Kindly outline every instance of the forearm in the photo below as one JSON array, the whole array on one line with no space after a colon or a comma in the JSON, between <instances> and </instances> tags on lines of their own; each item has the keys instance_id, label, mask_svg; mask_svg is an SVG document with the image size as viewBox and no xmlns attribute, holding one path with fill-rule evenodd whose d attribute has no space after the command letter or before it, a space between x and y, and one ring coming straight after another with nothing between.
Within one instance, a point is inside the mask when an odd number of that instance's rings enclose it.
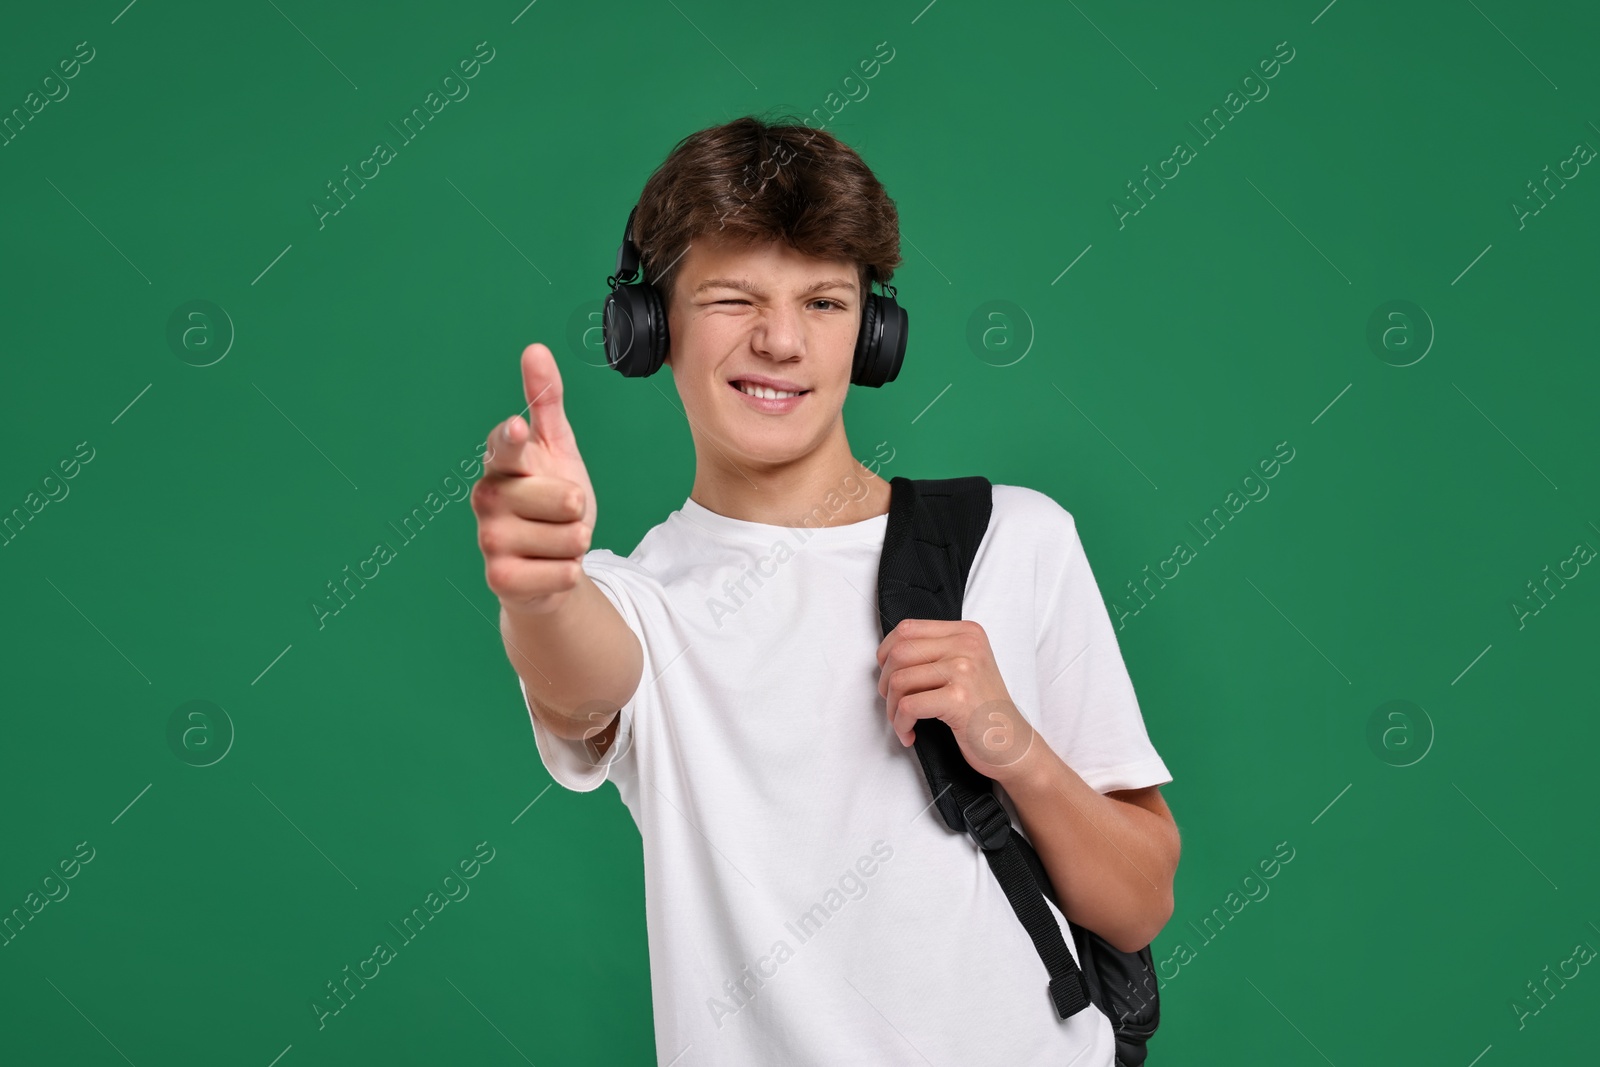
<instances>
[{"instance_id":1,"label":"forearm","mask_svg":"<svg viewBox=\"0 0 1600 1067\"><path fill-rule=\"evenodd\" d=\"M587 574L581 574L574 589L557 610L544 613L512 612L502 605L500 625L507 656L526 686L529 697L539 705L542 720L559 736L581 739L609 721L611 714L632 698L642 676L642 652L638 640L619 613Z\"/></svg>"},{"instance_id":2,"label":"forearm","mask_svg":"<svg viewBox=\"0 0 1600 1067\"><path fill-rule=\"evenodd\" d=\"M1024 832L1035 848L1055 890L1063 914L1125 951L1134 951L1151 942L1171 917L1178 844L1176 826L1152 811L1103 795L1091 787L1046 744L1037 734L1027 754L1003 784L1016 809Z\"/></svg>"}]
</instances>

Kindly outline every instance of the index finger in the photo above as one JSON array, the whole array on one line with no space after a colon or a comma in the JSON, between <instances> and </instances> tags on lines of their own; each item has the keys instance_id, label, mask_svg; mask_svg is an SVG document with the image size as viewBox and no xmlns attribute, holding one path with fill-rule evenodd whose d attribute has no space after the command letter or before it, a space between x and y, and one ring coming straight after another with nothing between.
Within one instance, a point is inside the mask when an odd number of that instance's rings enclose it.
<instances>
[{"instance_id":1,"label":"index finger","mask_svg":"<svg viewBox=\"0 0 1600 1067\"><path fill-rule=\"evenodd\" d=\"M528 475L532 473L525 459L524 447L530 436L530 430L520 415L515 415L490 431L484 461L484 470L486 475L505 477Z\"/></svg>"}]
</instances>

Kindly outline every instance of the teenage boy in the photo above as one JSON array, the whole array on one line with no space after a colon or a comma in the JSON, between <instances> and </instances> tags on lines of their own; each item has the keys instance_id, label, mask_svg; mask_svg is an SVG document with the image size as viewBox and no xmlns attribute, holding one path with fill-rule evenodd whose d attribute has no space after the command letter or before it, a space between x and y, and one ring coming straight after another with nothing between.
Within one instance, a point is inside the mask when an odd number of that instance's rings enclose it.
<instances>
[{"instance_id":1,"label":"teenage boy","mask_svg":"<svg viewBox=\"0 0 1600 1067\"><path fill-rule=\"evenodd\" d=\"M1040 1064L1113 1067L1111 1023L1092 1005L1063 1022L1051 1008L1043 963L978 846L938 818L911 743L921 718L949 723L970 764L999 783L1002 806L1038 851L1069 917L1129 952L1150 943L1171 916L1180 836L1157 786L1172 779L1150 740L1072 516L1043 492L996 483L992 517L969 574L962 621L908 620L880 638L875 590L891 486L854 459L842 417L862 308L872 280L887 282L900 262L897 209L856 152L823 131L744 118L685 137L644 186L633 226L647 278L662 295L671 342L666 356L696 453L690 496L626 556L590 547L598 502L563 407L563 383L549 348L532 343L520 358L530 418L513 417L491 431L486 472L472 492L489 587L499 596L505 650L520 679L540 757L555 781L580 792L612 780L641 831L656 1047L660 1064Z\"/></svg>"}]
</instances>

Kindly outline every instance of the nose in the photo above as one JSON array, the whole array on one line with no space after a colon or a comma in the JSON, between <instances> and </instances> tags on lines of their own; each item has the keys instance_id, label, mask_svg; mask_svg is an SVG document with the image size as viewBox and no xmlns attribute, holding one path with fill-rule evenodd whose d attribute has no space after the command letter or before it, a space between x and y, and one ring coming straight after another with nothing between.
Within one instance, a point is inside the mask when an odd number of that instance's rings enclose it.
<instances>
[{"instance_id":1,"label":"nose","mask_svg":"<svg viewBox=\"0 0 1600 1067\"><path fill-rule=\"evenodd\" d=\"M804 355L806 344L805 330L802 311L791 306L779 305L763 308L751 333L751 347L756 353L775 360L787 360Z\"/></svg>"}]
</instances>

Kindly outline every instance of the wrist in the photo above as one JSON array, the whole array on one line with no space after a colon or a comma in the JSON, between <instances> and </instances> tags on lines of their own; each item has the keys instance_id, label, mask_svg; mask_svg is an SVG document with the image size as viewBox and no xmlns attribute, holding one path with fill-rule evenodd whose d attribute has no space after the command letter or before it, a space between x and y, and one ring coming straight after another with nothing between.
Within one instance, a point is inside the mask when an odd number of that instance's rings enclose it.
<instances>
[{"instance_id":1,"label":"wrist","mask_svg":"<svg viewBox=\"0 0 1600 1067\"><path fill-rule=\"evenodd\" d=\"M1031 735L1027 748L1019 758L1005 767L1003 775L997 775L996 780L1000 782L1011 796L1048 793L1052 788L1061 761L1041 735L1035 730Z\"/></svg>"}]
</instances>

